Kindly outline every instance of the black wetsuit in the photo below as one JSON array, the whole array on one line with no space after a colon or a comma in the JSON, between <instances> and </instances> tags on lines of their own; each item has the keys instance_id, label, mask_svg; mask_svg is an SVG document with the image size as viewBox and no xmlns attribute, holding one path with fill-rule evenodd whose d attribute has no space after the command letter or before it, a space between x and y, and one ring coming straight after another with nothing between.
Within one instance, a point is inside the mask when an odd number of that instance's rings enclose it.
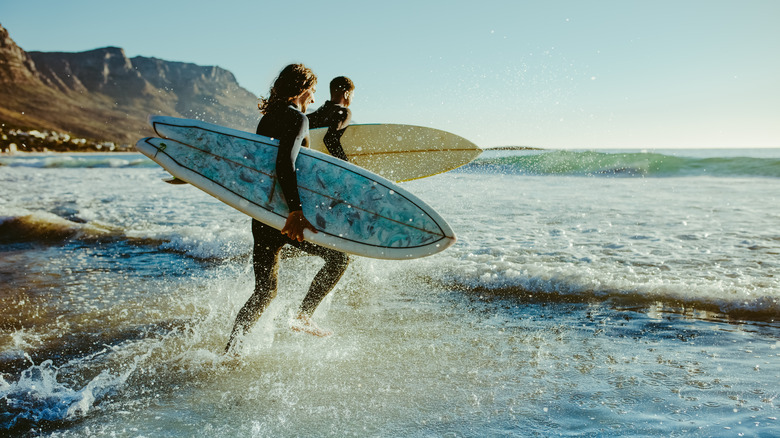
<instances>
[{"instance_id":1,"label":"black wetsuit","mask_svg":"<svg viewBox=\"0 0 780 438\"><path fill-rule=\"evenodd\" d=\"M255 274L255 289L253 294L239 312L227 348L229 349L235 337L246 332L257 320L270 302L277 294L277 274L279 254L283 245L291 245L313 255L319 256L325 260L325 264L314 278L309 290L300 307L300 313L310 316L322 300L333 288L346 270L349 260L346 254L305 241L299 242L281 234L279 230L252 219L253 249L253 266ZM257 129L258 134L278 139L280 143L276 162L277 176L285 199L291 212L302 209L298 190L295 163L300 148L308 139L308 121L305 115L292 106L270 111L261 119Z\"/></svg>"},{"instance_id":2,"label":"black wetsuit","mask_svg":"<svg viewBox=\"0 0 780 438\"><path fill-rule=\"evenodd\" d=\"M348 159L343 150L340 140L351 120L351 111L346 107L332 102L328 100L317 110L307 115L310 129L314 129L328 126L328 130L324 138L324 142L330 154L335 157L347 161Z\"/></svg>"}]
</instances>

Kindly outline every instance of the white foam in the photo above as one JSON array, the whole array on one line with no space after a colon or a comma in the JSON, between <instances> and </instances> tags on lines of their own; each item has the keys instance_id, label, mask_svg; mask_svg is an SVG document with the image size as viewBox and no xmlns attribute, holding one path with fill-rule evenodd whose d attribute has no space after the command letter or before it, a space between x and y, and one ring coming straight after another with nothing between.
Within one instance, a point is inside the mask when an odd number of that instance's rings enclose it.
<instances>
[{"instance_id":1,"label":"white foam","mask_svg":"<svg viewBox=\"0 0 780 438\"><path fill-rule=\"evenodd\" d=\"M19 421L26 420L31 422L73 420L87 415L96 403L109 392L124 384L128 375L115 375L107 371L101 373L79 389L74 389L64 384L59 381L59 369L53 365L50 359L38 365L33 365L23 372L18 380L14 382L8 382L0 374L0 399L5 399L11 419L3 423L8 427L12 427Z\"/></svg>"}]
</instances>

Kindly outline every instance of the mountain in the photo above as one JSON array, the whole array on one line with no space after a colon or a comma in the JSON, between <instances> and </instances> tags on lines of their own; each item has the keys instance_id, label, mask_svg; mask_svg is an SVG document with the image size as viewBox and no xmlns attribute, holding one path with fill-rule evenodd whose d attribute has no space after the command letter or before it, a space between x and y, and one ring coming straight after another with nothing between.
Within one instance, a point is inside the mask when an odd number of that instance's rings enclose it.
<instances>
[{"instance_id":1,"label":"mountain","mask_svg":"<svg viewBox=\"0 0 780 438\"><path fill-rule=\"evenodd\" d=\"M122 48L108 47L77 53L45 52L26 52L15 43L7 30L0 25L0 121L6 128L43 129L104 141L131 144L141 137L154 135L146 120L151 113L198 119L242 130L254 131L259 115L256 96L239 85L231 72L216 66L206 66L142 57L128 58Z\"/></svg>"}]
</instances>

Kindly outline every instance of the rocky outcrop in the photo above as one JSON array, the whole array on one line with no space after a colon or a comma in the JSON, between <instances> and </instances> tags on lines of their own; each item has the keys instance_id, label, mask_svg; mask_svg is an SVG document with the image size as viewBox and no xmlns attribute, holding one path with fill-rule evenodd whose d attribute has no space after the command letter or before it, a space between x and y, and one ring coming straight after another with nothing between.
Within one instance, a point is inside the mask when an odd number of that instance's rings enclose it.
<instances>
[{"instance_id":1,"label":"rocky outcrop","mask_svg":"<svg viewBox=\"0 0 780 438\"><path fill-rule=\"evenodd\" d=\"M160 114L198 119L242 130L253 130L259 116L256 105L257 97L239 85L232 73L219 67L167 61L154 58L140 57L128 58L122 48L108 47L77 53L47 52L26 52L17 46L4 28L0 25L0 121L8 127L28 129L43 129L68 132L78 136L123 143L133 143L140 137L153 135L146 121L149 114Z\"/></svg>"},{"instance_id":2,"label":"rocky outcrop","mask_svg":"<svg viewBox=\"0 0 780 438\"><path fill-rule=\"evenodd\" d=\"M7 30L0 25L0 84L23 83L32 83L38 81L37 72L33 61L11 38Z\"/></svg>"},{"instance_id":3,"label":"rocky outcrop","mask_svg":"<svg viewBox=\"0 0 780 438\"><path fill-rule=\"evenodd\" d=\"M58 89L63 92L80 92L99 93L114 97L125 95L139 95L145 91L146 83L134 69L131 60L126 57L122 49L113 46L80 53L32 52L28 53L37 67L42 80L49 85Z\"/></svg>"}]
</instances>

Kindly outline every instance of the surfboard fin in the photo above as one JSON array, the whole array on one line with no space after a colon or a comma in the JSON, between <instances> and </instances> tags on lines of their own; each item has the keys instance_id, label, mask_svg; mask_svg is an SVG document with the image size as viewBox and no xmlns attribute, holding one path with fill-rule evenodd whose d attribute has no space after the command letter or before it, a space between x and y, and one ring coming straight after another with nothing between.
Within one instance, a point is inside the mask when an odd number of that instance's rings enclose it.
<instances>
[{"instance_id":1,"label":"surfboard fin","mask_svg":"<svg viewBox=\"0 0 780 438\"><path fill-rule=\"evenodd\" d=\"M169 184L176 185L181 185L188 184L188 182L173 176L171 177L162 178L162 182L163 181Z\"/></svg>"}]
</instances>

